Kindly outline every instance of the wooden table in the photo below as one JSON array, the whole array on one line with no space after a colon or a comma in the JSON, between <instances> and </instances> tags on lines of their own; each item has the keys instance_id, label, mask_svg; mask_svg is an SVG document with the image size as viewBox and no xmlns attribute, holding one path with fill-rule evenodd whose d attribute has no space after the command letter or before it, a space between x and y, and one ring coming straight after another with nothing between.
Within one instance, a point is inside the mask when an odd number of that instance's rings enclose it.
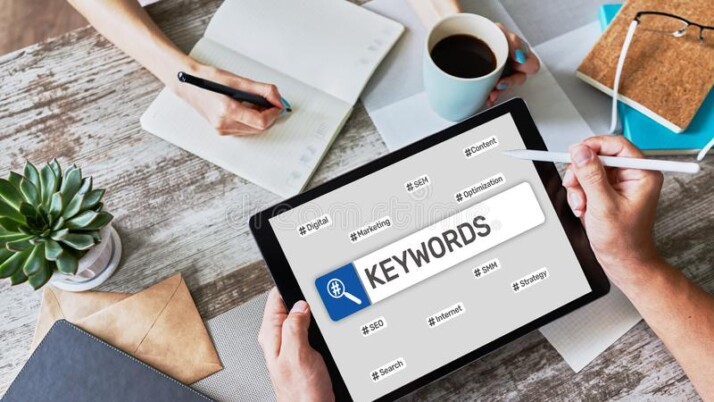
<instances>
[{"instance_id":1,"label":"wooden table","mask_svg":"<svg viewBox=\"0 0 714 402\"><path fill-rule=\"evenodd\" d=\"M39 163L58 157L62 164L76 163L95 178L96 185L107 188L106 205L116 216L115 225L124 243L123 265L100 290L135 292L177 272L183 273L204 319L212 318L269 289L273 284L245 222L251 214L278 201L279 197L142 131L138 119L163 86L159 81L89 27L0 57L0 175L5 176L10 169L20 169L26 159ZM576 375L537 331L424 388L405 399L454 400L558 400L672 397L679 399L698 399L692 386L671 355L646 324L640 323L584 370ZM714 288L714 254L711 247L714 234L712 171L714 159L710 156L701 175L667 177L662 195L656 229L658 244L667 259L711 292ZM0 394L4 392L27 359L41 295L25 285L13 288L4 280L0 284ZM310 184L315 186L387 152L384 145L362 106L358 106ZM220 1L171 0L149 7L149 11L174 41L187 50L198 40Z\"/></svg>"}]
</instances>

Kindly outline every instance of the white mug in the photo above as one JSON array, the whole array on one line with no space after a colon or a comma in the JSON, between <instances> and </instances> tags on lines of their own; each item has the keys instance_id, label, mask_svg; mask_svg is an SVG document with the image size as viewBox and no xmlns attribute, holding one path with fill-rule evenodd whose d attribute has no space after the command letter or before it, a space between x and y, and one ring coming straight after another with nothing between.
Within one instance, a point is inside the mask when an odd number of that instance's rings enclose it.
<instances>
[{"instance_id":1,"label":"white mug","mask_svg":"<svg viewBox=\"0 0 714 402\"><path fill-rule=\"evenodd\" d=\"M475 114L485 103L489 94L493 90L501 75L509 55L509 48L507 38L501 29L493 22L485 17L473 14L462 13L446 17L437 23L428 33L424 51L423 64L423 76L426 93L433 110L442 117L451 121L460 121ZM431 56L431 52L435 45L445 38L456 34L465 34L473 36L481 40L489 46L496 58L496 67L493 71L486 75L474 78L462 78L448 74L436 65Z\"/></svg>"}]
</instances>

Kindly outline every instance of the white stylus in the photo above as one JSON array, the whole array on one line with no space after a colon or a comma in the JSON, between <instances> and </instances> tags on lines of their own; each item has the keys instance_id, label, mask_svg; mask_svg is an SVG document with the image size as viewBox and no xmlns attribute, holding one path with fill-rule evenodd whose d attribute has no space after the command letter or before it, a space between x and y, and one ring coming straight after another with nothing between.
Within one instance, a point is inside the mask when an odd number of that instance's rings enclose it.
<instances>
[{"instance_id":1,"label":"white stylus","mask_svg":"<svg viewBox=\"0 0 714 402\"><path fill-rule=\"evenodd\" d=\"M698 173L701 170L699 164L690 162L684 162L650 159L604 156L599 157L604 166L648 170L653 170L694 174ZM571 163L570 154L565 152L555 152L532 150L508 150L503 152L506 155L519 159L564 163Z\"/></svg>"}]
</instances>

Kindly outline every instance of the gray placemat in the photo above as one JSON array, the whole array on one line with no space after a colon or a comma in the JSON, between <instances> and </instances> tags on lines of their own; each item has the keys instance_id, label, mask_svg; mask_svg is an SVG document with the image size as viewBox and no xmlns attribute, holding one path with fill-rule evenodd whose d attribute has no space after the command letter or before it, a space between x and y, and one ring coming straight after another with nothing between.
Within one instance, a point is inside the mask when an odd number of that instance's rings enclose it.
<instances>
[{"instance_id":1,"label":"gray placemat","mask_svg":"<svg viewBox=\"0 0 714 402\"><path fill-rule=\"evenodd\" d=\"M261 350L257 338L267 297L267 292L241 305L206 322L207 327L225 369L191 385L197 390L218 401L274 401L275 397Z\"/></svg>"}]
</instances>

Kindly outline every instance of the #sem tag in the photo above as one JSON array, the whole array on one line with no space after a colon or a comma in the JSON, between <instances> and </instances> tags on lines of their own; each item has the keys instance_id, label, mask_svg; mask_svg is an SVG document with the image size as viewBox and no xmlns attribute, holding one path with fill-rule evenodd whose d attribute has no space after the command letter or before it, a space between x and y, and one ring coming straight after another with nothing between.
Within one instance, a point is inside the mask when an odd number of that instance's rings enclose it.
<instances>
[{"instance_id":1,"label":"#sem tag","mask_svg":"<svg viewBox=\"0 0 714 402\"><path fill-rule=\"evenodd\" d=\"M406 182L404 186L407 192L410 193L417 190L431 185L431 181L428 175L425 174L420 176Z\"/></svg>"}]
</instances>

